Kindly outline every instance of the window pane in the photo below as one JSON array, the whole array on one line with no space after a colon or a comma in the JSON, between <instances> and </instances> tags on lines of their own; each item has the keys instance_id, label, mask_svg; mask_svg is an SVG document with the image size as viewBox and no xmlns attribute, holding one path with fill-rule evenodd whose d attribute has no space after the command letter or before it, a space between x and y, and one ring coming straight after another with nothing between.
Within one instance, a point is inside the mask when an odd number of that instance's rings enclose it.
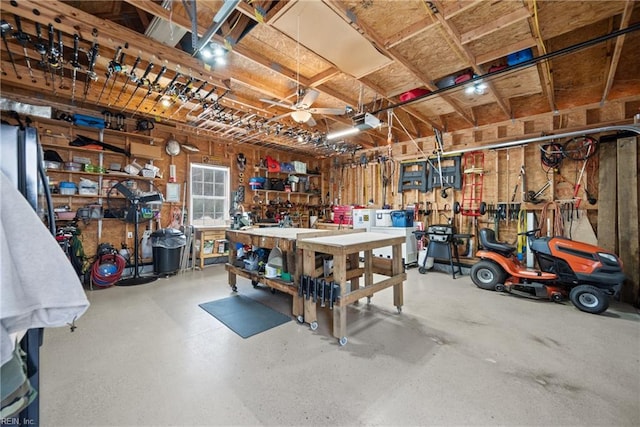
<instances>
[{"instance_id":1,"label":"window pane","mask_svg":"<svg viewBox=\"0 0 640 427\"><path fill-rule=\"evenodd\" d=\"M215 186L215 191L214 195L217 197L224 197L225 195L225 187L224 182L220 182L222 183L216 183Z\"/></svg>"},{"instance_id":2,"label":"window pane","mask_svg":"<svg viewBox=\"0 0 640 427\"><path fill-rule=\"evenodd\" d=\"M214 196L214 184L211 182L206 182L204 185L204 191L203 195L208 196Z\"/></svg>"},{"instance_id":3,"label":"window pane","mask_svg":"<svg viewBox=\"0 0 640 427\"><path fill-rule=\"evenodd\" d=\"M193 168L193 172L192 170L193 176L193 180L196 181L202 181L203 175L203 170L200 168Z\"/></svg>"},{"instance_id":4,"label":"window pane","mask_svg":"<svg viewBox=\"0 0 640 427\"><path fill-rule=\"evenodd\" d=\"M224 175L225 175L224 171L218 170L216 170L215 173L215 182L218 183L223 183L224 181Z\"/></svg>"},{"instance_id":5,"label":"window pane","mask_svg":"<svg viewBox=\"0 0 640 427\"><path fill-rule=\"evenodd\" d=\"M192 192L194 196L199 196L203 195L203 184L200 182L194 182L192 186Z\"/></svg>"},{"instance_id":6,"label":"window pane","mask_svg":"<svg viewBox=\"0 0 640 427\"><path fill-rule=\"evenodd\" d=\"M204 171L204 182L211 182L213 181L214 171L210 169L208 169Z\"/></svg>"}]
</instances>

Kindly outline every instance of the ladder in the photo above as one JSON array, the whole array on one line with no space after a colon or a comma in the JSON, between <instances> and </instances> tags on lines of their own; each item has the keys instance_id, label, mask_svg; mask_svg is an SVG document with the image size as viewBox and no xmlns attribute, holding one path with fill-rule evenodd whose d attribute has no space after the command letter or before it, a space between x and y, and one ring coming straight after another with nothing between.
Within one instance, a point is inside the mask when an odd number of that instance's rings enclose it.
<instances>
[{"instance_id":1,"label":"ladder","mask_svg":"<svg viewBox=\"0 0 640 427\"><path fill-rule=\"evenodd\" d=\"M462 202L458 210L463 216L471 216L475 217L483 215L486 211L486 204L482 201L484 170L484 153L480 151L467 152L463 156L463 181Z\"/></svg>"},{"instance_id":2,"label":"ladder","mask_svg":"<svg viewBox=\"0 0 640 427\"><path fill-rule=\"evenodd\" d=\"M401 162L400 165L398 189L398 192L402 192L406 190L418 190L423 193L427 192L428 183L427 178L427 161L408 161L406 162Z\"/></svg>"}]
</instances>

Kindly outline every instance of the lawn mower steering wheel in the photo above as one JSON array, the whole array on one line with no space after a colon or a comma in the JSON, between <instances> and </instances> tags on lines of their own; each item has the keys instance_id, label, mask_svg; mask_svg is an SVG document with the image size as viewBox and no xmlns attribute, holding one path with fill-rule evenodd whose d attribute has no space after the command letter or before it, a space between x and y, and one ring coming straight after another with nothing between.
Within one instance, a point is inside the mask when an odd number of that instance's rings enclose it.
<instances>
[{"instance_id":1,"label":"lawn mower steering wheel","mask_svg":"<svg viewBox=\"0 0 640 427\"><path fill-rule=\"evenodd\" d=\"M519 233L517 233L518 236L522 235L526 236L531 237L535 236L536 233L541 230L540 228L536 228L531 230Z\"/></svg>"}]
</instances>

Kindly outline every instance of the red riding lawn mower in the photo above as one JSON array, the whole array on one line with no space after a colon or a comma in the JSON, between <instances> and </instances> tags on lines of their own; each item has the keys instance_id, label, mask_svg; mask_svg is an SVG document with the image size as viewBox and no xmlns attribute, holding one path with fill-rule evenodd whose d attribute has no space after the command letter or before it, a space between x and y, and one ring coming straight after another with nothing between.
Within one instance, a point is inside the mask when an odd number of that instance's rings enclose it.
<instances>
[{"instance_id":1,"label":"red riding lawn mower","mask_svg":"<svg viewBox=\"0 0 640 427\"><path fill-rule=\"evenodd\" d=\"M516 247L496 241L494 231L485 227L478 232L482 249L475 255L482 259L471 268L470 276L475 285L483 289L519 293L560 302L568 297L579 310L597 315L607 310L610 296L618 296L625 278L622 268L622 263L616 255L596 246L560 237L534 237L539 229L531 230L519 235L527 235L529 247L533 253L539 269L531 269L522 264L514 254Z\"/></svg>"}]
</instances>

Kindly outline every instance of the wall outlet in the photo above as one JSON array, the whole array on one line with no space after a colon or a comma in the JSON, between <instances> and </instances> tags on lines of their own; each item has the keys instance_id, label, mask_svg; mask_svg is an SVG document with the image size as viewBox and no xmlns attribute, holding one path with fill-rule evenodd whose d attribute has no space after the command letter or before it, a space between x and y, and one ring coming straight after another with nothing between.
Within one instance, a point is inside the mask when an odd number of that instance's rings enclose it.
<instances>
[{"instance_id":1,"label":"wall outlet","mask_svg":"<svg viewBox=\"0 0 640 427\"><path fill-rule=\"evenodd\" d=\"M128 233L127 231L127 237L128 239L132 239L133 237L133 232L129 231Z\"/></svg>"}]
</instances>

